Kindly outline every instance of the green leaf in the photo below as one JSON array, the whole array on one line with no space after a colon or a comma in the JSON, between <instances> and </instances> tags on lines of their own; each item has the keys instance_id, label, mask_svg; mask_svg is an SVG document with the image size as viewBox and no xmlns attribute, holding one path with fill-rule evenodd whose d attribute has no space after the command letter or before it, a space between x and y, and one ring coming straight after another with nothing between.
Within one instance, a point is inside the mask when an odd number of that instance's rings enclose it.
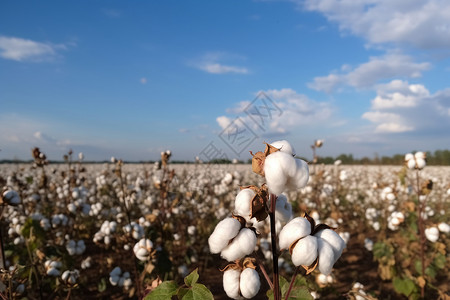
<instances>
[{"instance_id":1,"label":"green leaf","mask_svg":"<svg viewBox=\"0 0 450 300\"><path fill-rule=\"evenodd\" d=\"M98 284L98 291L100 292L104 292L106 290L107 286L105 278L102 278L100 282Z\"/></svg>"},{"instance_id":2,"label":"green leaf","mask_svg":"<svg viewBox=\"0 0 450 300\"><path fill-rule=\"evenodd\" d=\"M308 289L306 287L306 283L307 283L305 278L299 275L298 275L295 280L290 294L288 299L292 300L297 299L312 300L313 298L310 293ZM280 284L280 288L282 296L282 299L284 299L288 291L290 285L290 281L286 281L288 280L281 276L280 276L279 280ZM274 298L274 294L272 290L268 290L266 294L266 296L271 300L275 299Z\"/></svg>"},{"instance_id":3,"label":"green leaf","mask_svg":"<svg viewBox=\"0 0 450 300\"><path fill-rule=\"evenodd\" d=\"M212 294L206 286L202 284L196 283L187 291L187 293L180 299L185 300L214 300L214 298Z\"/></svg>"},{"instance_id":4,"label":"green leaf","mask_svg":"<svg viewBox=\"0 0 450 300\"><path fill-rule=\"evenodd\" d=\"M416 260L414 264L416 270L418 274L423 275L421 274L422 272L422 264L420 260Z\"/></svg>"},{"instance_id":5,"label":"green leaf","mask_svg":"<svg viewBox=\"0 0 450 300\"><path fill-rule=\"evenodd\" d=\"M434 260L434 265L439 269L443 269L445 266L446 262L446 258L443 254L439 253L438 253Z\"/></svg>"},{"instance_id":6,"label":"green leaf","mask_svg":"<svg viewBox=\"0 0 450 300\"><path fill-rule=\"evenodd\" d=\"M425 274L434 279L435 278L437 274L437 270L435 269L433 265L428 266L425 270Z\"/></svg>"},{"instance_id":7,"label":"green leaf","mask_svg":"<svg viewBox=\"0 0 450 300\"><path fill-rule=\"evenodd\" d=\"M164 281L156 288L143 299L148 300L169 300L173 297L172 296L176 294L178 288L177 284L173 281Z\"/></svg>"},{"instance_id":8,"label":"green leaf","mask_svg":"<svg viewBox=\"0 0 450 300\"><path fill-rule=\"evenodd\" d=\"M198 281L199 275L197 269L196 269L193 271L187 276L184 279L185 284L189 287L191 287Z\"/></svg>"},{"instance_id":9,"label":"green leaf","mask_svg":"<svg viewBox=\"0 0 450 300\"><path fill-rule=\"evenodd\" d=\"M404 279L397 277L395 277L393 281L393 283L394 287L397 292L402 294L408 297L415 292L416 288L416 287L413 281L409 279L406 278Z\"/></svg>"},{"instance_id":10,"label":"green leaf","mask_svg":"<svg viewBox=\"0 0 450 300\"><path fill-rule=\"evenodd\" d=\"M300 288L296 287L297 288L293 288L290 294L288 299L291 300L299 299L304 300L312 300L314 299L311 294L307 288L303 287Z\"/></svg>"}]
</instances>

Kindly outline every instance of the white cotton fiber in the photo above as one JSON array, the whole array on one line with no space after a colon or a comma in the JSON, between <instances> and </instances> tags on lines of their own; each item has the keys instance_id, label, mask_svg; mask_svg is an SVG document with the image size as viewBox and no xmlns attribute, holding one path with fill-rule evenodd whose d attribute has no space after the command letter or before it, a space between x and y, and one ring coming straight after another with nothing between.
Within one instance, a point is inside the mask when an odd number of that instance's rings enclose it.
<instances>
[{"instance_id":1,"label":"white cotton fiber","mask_svg":"<svg viewBox=\"0 0 450 300\"><path fill-rule=\"evenodd\" d=\"M332 263L334 264L341 255L343 250L346 246L345 242L334 230L330 229L325 229L316 233L315 235L317 238L321 238L328 242L331 246L333 250L334 254L334 259L336 260Z\"/></svg>"},{"instance_id":2,"label":"white cotton fiber","mask_svg":"<svg viewBox=\"0 0 450 300\"><path fill-rule=\"evenodd\" d=\"M308 181L309 173L307 163L302 160L295 158L287 153L280 151L267 155L264 165L264 169L266 182L270 192L279 195L284 191L288 189L295 190L305 186Z\"/></svg>"},{"instance_id":3,"label":"white cotton fiber","mask_svg":"<svg viewBox=\"0 0 450 300\"><path fill-rule=\"evenodd\" d=\"M225 271L223 275L223 286L227 296L233 299L239 299L239 295L240 283L239 285L240 277L240 273L242 273L238 270L230 269L226 271Z\"/></svg>"},{"instance_id":4,"label":"white cotton fiber","mask_svg":"<svg viewBox=\"0 0 450 300\"><path fill-rule=\"evenodd\" d=\"M235 214L236 214L245 218L248 223L250 219L251 207L251 201L255 195L254 191L250 189L242 189L237 195L235 201Z\"/></svg>"},{"instance_id":5,"label":"white cotton fiber","mask_svg":"<svg viewBox=\"0 0 450 300\"><path fill-rule=\"evenodd\" d=\"M318 257L319 255L318 266L319 270L322 274L329 275L333 266L335 261L334 252L330 244L323 239L318 238L320 239L317 239L318 247Z\"/></svg>"},{"instance_id":6,"label":"white cotton fiber","mask_svg":"<svg viewBox=\"0 0 450 300\"><path fill-rule=\"evenodd\" d=\"M233 218L229 217L219 222L211 235L208 240L209 245L211 253L215 254L220 252L228 245L229 241L235 237L238 234L241 227L241 223L237 220Z\"/></svg>"},{"instance_id":7,"label":"white cotton fiber","mask_svg":"<svg viewBox=\"0 0 450 300\"><path fill-rule=\"evenodd\" d=\"M295 151L291 144L287 141L285 140L280 140L282 141L277 141L270 144L272 146L278 149L282 152L288 153L289 154L293 156L296 156Z\"/></svg>"},{"instance_id":8,"label":"white cotton fiber","mask_svg":"<svg viewBox=\"0 0 450 300\"><path fill-rule=\"evenodd\" d=\"M294 159L295 161L296 166L295 171L292 169L289 174L287 185L289 189L294 190L296 190L306 186L307 183L309 178L309 169L308 164L304 161L300 159Z\"/></svg>"},{"instance_id":9,"label":"white cotton fiber","mask_svg":"<svg viewBox=\"0 0 450 300\"><path fill-rule=\"evenodd\" d=\"M252 230L247 228L243 228L239 233L228 246L227 246L222 250L221 255L226 260L231 262L242 258L247 255L251 254L254 250L256 246L256 234Z\"/></svg>"},{"instance_id":10,"label":"white cotton fiber","mask_svg":"<svg viewBox=\"0 0 450 300\"><path fill-rule=\"evenodd\" d=\"M251 268L247 268L242 271L242 272L240 276L240 291L243 297L247 298L248 299L253 298L258 292L260 288L260 279L257 271Z\"/></svg>"},{"instance_id":11,"label":"white cotton fiber","mask_svg":"<svg viewBox=\"0 0 450 300\"><path fill-rule=\"evenodd\" d=\"M426 229L425 230L425 235L428 240L433 243L437 241L439 237L439 231L437 227L431 227Z\"/></svg>"},{"instance_id":12,"label":"white cotton fiber","mask_svg":"<svg viewBox=\"0 0 450 300\"><path fill-rule=\"evenodd\" d=\"M292 217L292 207L290 203L288 201L286 196L282 194L280 195L279 195L276 201L276 219L282 223L286 223L290 221Z\"/></svg>"},{"instance_id":13,"label":"white cotton fiber","mask_svg":"<svg viewBox=\"0 0 450 300\"><path fill-rule=\"evenodd\" d=\"M318 247L317 238L313 236L308 235L297 242L292 252L292 261L295 266L303 265L308 266L312 264L316 260L318 253Z\"/></svg>"},{"instance_id":14,"label":"white cotton fiber","mask_svg":"<svg viewBox=\"0 0 450 300\"><path fill-rule=\"evenodd\" d=\"M280 249L287 249L293 243L299 239L305 237L311 233L311 224L306 218L298 217L292 220L284 226L279 235L279 243Z\"/></svg>"}]
</instances>

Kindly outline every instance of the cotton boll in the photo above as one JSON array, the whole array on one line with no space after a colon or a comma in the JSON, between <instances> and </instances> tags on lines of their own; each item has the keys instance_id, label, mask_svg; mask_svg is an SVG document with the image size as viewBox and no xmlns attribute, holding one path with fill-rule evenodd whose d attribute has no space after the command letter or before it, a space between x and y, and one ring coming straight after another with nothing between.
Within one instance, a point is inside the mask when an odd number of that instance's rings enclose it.
<instances>
[{"instance_id":1,"label":"cotton boll","mask_svg":"<svg viewBox=\"0 0 450 300\"><path fill-rule=\"evenodd\" d=\"M407 167L410 169L414 169L416 166L416 161L414 159L410 159L412 160L407 161Z\"/></svg>"},{"instance_id":2,"label":"cotton boll","mask_svg":"<svg viewBox=\"0 0 450 300\"><path fill-rule=\"evenodd\" d=\"M291 144L288 141L284 140L280 140L282 141L277 141L270 144L272 146L278 149L282 152L284 152L294 156L296 155L295 151Z\"/></svg>"},{"instance_id":3,"label":"cotton boll","mask_svg":"<svg viewBox=\"0 0 450 300\"><path fill-rule=\"evenodd\" d=\"M294 158L290 155L284 152L279 151L271 154L267 156L264 165L264 169L266 181L268 187L270 192L278 195L282 193L286 188L287 181L288 181L286 168L293 168L295 173L295 165Z\"/></svg>"},{"instance_id":4,"label":"cotton boll","mask_svg":"<svg viewBox=\"0 0 450 300\"><path fill-rule=\"evenodd\" d=\"M253 298L258 292L260 288L260 279L257 271L251 268L247 268L242 271L242 272L240 276L240 289L242 296L248 299Z\"/></svg>"},{"instance_id":5,"label":"cotton boll","mask_svg":"<svg viewBox=\"0 0 450 300\"><path fill-rule=\"evenodd\" d=\"M423 169L426 165L426 161L424 159L418 158L420 159L416 159L416 165L418 169Z\"/></svg>"},{"instance_id":6,"label":"cotton boll","mask_svg":"<svg viewBox=\"0 0 450 300\"><path fill-rule=\"evenodd\" d=\"M318 253L318 245L317 238L313 236L309 235L298 241L294 248L292 252L292 261L295 266L304 265L308 266L312 264L316 260Z\"/></svg>"},{"instance_id":7,"label":"cotton boll","mask_svg":"<svg viewBox=\"0 0 450 300\"><path fill-rule=\"evenodd\" d=\"M292 208L291 204L287 201L287 197L283 194L279 196L278 197L276 201L276 212L277 220L278 220L283 223L286 223L291 220L292 216Z\"/></svg>"},{"instance_id":8,"label":"cotton boll","mask_svg":"<svg viewBox=\"0 0 450 300\"><path fill-rule=\"evenodd\" d=\"M439 231L437 227L432 227L425 229L425 233L426 237L429 241L433 243L437 241L439 237Z\"/></svg>"},{"instance_id":9,"label":"cotton boll","mask_svg":"<svg viewBox=\"0 0 450 300\"><path fill-rule=\"evenodd\" d=\"M309 175L309 170L306 162L302 160L293 158L292 156L284 152L278 151L267 156L264 165L265 178L270 192L279 195L288 188L295 190L304 187L308 181Z\"/></svg>"},{"instance_id":10,"label":"cotton boll","mask_svg":"<svg viewBox=\"0 0 450 300\"><path fill-rule=\"evenodd\" d=\"M295 190L303 187L307 184L309 177L309 168L307 163L303 160L299 159L295 159L295 161L296 167L295 172L291 169L289 173L288 186L290 189Z\"/></svg>"},{"instance_id":11,"label":"cotton boll","mask_svg":"<svg viewBox=\"0 0 450 300\"><path fill-rule=\"evenodd\" d=\"M225 271L223 275L223 286L227 296L233 299L239 299L240 295L239 296L240 284L240 273L242 273L238 270L230 269L226 271Z\"/></svg>"},{"instance_id":12,"label":"cotton boll","mask_svg":"<svg viewBox=\"0 0 450 300\"><path fill-rule=\"evenodd\" d=\"M256 235L252 230L247 228L243 228L230 244L223 249L221 253L222 258L226 259L226 260L231 262L244 257L245 256L251 254L254 250L256 246Z\"/></svg>"},{"instance_id":13,"label":"cotton boll","mask_svg":"<svg viewBox=\"0 0 450 300\"><path fill-rule=\"evenodd\" d=\"M240 216L244 217L247 221L249 221L251 206L251 201L255 195L254 191L250 189L242 189L237 195L235 201L235 213Z\"/></svg>"},{"instance_id":14,"label":"cotton boll","mask_svg":"<svg viewBox=\"0 0 450 300\"><path fill-rule=\"evenodd\" d=\"M328 242L323 239L318 238L320 239L317 239L318 251L319 260L318 261L318 266L319 270L322 274L329 275L333 266L335 262L334 252L332 247Z\"/></svg>"},{"instance_id":15,"label":"cotton boll","mask_svg":"<svg viewBox=\"0 0 450 300\"><path fill-rule=\"evenodd\" d=\"M293 243L301 238L305 237L311 233L311 225L309 221L305 218L297 217L285 225L281 231L279 235L279 243L280 249L287 249Z\"/></svg>"},{"instance_id":16,"label":"cotton boll","mask_svg":"<svg viewBox=\"0 0 450 300\"><path fill-rule=\"evenodd\" d=\"M372 251L373 249L373 244L374 244L372 240L368 238L365 238L364 243L365 248L369 251Z\"/></svg>"},{"instance_id":17,"label":"cotton boll","mask_svg":"<svg viewBox=\"0 0 450 300\"><path fill-rule=\"evenodd\" d=\"M229 217L219 222L211 235L208 240L209 245L211 253L215 254L221 252L228 244L230 240L236 236L239 232L241 227L241 223L237 220L233 218Z\"/></svg>"},{"instance_id":18,"label":"cotton boll","mask_svg":"<svg viewBox=\"0 0 450 300\"><path fill-rule=\"evenodd\" d=\"M317 238L321 238L328 242L331 246L334 252L334 256L335 260L333 263L334 264L341 255L343 250L346 246L345 241L333 230L329 229L325 229L316 233L315 235Z\"/></svg>"},{"instance_id":19,"label":"cotton boll","mask_svg":"<svg viewBox=\"0 0 450 300\"><path fill-rule=\"evenodd\" d=\"M450 231L450 226L446 223L442 222L438 224L438 228L440 232L445 233L449 233Z\"/></svg>"}]
</instances>

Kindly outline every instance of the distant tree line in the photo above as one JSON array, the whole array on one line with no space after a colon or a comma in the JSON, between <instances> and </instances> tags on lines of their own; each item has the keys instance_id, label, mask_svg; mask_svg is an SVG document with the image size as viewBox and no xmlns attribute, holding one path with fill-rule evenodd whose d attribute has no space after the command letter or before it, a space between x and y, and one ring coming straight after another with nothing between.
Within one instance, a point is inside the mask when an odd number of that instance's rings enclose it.
<instances>
[{"instance_id":1,"label":"distant tree line","mask_svg":"<svg viewBox=\"0 0 450 300\"><path fill-rule=\"evenodd\" d=\"M351 154L341 154L335 157L329 156L323 156L325 157L318 156L318 164L334 164L335 161L340 160L344 164L353 165L351 164L366 165L400 165L404 163L405 154L396 154L392 156L380 156L376 155L372 158L366 157L356 158ZM450 165L450 150L437 150L433 152L426 152L428 165ZM230 164L233 162L228 159L215 159L204 163L219 164ZM14 159L10 160L1 160L0 163L32 163L32 160L21 160ZM172 164L193 164L193 161L175 160L169 162ZM125 161L125 163L134 164L145 164L154 163L154 161ZM110 163L110 161L105 160L103 161L82 161L86 164L97 164ZM65 163L64 161L50 161L50 164L58 164ZM251 164L251 158L245 162ZM236 163L246 163L240 160ZM302 157L302 159L308 161L309 159ZM415 151L410 152L414 153Z\"/></svg>"},{"instance_id":2,"label":"distant tree line","mask_svg":"<svg viewBox=\"0 0 450 300\"><path fill-rule=\"evenodd\" d=\"M329 164L333 164L337 160L341 160L342 164L377 165L400 165L404 163L405 154L396 154L392 156L380 156L376 155L372 158L366 157L358 158L354 158L352 154L340 154L339 156L335 157L328 156L324 157L318 157L318 163ZM433 152L428 151L426 152L427 160L427 165L450 165L450 150L437 150ZM414 151L410 153L414 153Z\"/></svg>"}]
</instances>

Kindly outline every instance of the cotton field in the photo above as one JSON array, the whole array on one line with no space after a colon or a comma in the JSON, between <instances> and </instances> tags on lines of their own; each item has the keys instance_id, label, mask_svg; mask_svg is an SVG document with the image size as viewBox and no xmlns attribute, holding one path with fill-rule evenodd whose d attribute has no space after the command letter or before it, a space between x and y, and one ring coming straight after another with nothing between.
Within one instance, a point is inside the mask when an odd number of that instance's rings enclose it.
<instances>
[{"instance_id":1,"label":"cotton field","mask_svg":"<svg viewBox=\"0 0 450 300\"><path fill-rule=\"evenodd\" d=\"M116 158L105 164L84 164L82 153L77 160L68 159L66 164L50 164L35 158L35 164L0 164L2 268L0 290L3 299L80 299L84 298L139 299L169 299L173 296L182 299L251 299L290 297L300 299L449 299L450 229L450 167L427 166L420 156L408 156L405 165L391 166L359 166L307 164L294 158L295 152L287 150L264 153L265 167L259 174L250 164L170 164L170 152L164 152L161 164L127 164Z\"/></svg>"}]
</instances>

